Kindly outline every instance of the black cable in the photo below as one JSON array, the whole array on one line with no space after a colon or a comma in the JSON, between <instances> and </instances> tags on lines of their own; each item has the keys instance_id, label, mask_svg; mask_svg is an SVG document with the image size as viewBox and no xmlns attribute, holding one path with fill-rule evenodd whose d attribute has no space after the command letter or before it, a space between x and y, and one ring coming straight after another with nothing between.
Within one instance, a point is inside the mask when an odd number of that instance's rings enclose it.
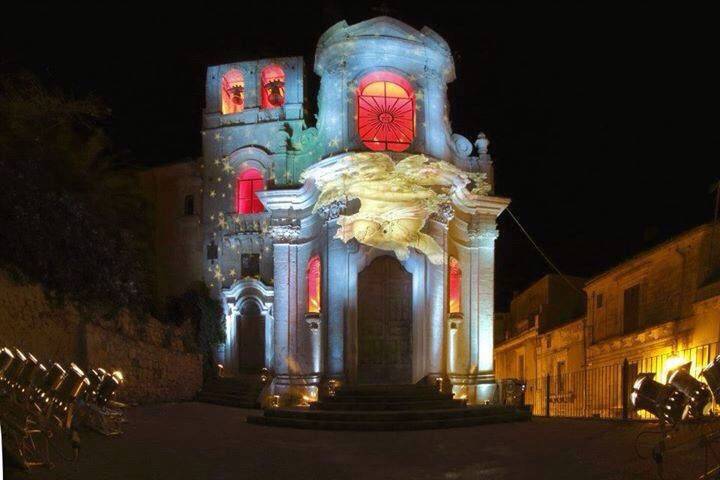
<instances>
[{"instance_id":1,"label":"black cable","mask_svg":"<svg viewBox=\"0 0 720 480\"><path fill-rule=\"evenodd\" d=\"M529 241L545 260L570 287L574 290L584 295L584 292L571 282L560 270L552 261L543 251L533 239L527 231L522 225L517 218L511 211L509 207L505 209L521 230Z\"/></svg>"}]
</instances>

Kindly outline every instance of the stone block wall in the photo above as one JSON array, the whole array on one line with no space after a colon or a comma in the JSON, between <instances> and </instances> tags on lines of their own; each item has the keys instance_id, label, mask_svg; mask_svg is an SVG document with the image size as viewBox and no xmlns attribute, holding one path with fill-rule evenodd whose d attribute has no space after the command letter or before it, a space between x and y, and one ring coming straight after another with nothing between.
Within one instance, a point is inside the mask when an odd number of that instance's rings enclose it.
<instances>
[{"instance_id":1,"label":"stone block wall","mask_svg":"<svg viewBox=\"0 0 720 480\"><path fill-rule=\"evenodd\" d=\"M185 341L191 333L188 325L178 328L168 327L151 318L142 322L124 311L113 320L83 317L76 307L70 304L56 305L50 302L39 285L18 285L4 272L0 271L0 346L17 347L36 356L42 362L58 361L63 364L74 362L83 368L102 367L109 371L120 370L126 382L118 392L118 400L136 403L188 400L193 398L202 386L202 356L187 350Z\"/></svg>"}]
</instances>

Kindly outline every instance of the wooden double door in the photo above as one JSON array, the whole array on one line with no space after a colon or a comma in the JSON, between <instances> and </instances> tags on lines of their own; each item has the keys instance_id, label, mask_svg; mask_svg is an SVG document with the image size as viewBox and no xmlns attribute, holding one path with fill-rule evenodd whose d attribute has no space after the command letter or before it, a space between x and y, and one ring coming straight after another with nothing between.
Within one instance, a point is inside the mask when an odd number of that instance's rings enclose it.
<instances>
[{"instance_id":1,"label":"wooden double door","mask_svg":"<svg viewBox=\"0 0 720 480\"><path fill-rule=\"evenodd\" d=\"M236 330L238 351L238 370L243 373L258 373L265 365L265 319L259 304L252 300L246 300L241 307Z\"/></svg>"},{"instance_id":2,"label":"wooden double door","mask_svg":"<svg viewBox=\"0 0 720 480\"><path fill-rule=\"evenodd\" d=\"M382 256L377 258L359 274L357 283L358 293L358 348L357 381L361 384L408 384L412 382L412 335L413 331L412 292L412 277L394 257Z\"/></svg>"}]
</instances>

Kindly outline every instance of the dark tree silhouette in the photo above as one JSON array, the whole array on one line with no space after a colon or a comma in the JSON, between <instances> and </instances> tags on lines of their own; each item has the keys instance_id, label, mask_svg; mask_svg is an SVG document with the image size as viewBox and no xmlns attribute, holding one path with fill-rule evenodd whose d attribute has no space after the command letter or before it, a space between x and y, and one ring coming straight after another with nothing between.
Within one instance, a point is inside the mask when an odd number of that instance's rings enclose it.
<instances>
[{"instance_id":1,"label":"dark tree silhouette","mask_svg":"<svg viewBox=\"0 0 720 480\"><path fill-rule=\"evenodd\" d=\"M58 297L119 308L124 307L139 310L149 307L153 284L150 273L150 241L147 212L140 188L137 173L114 150L102 127L110 112L95 98L76 99L44 87L31 74L5 75L0 85L0 266L25 280L39 282Z\"/></svg>"}]
</instances>

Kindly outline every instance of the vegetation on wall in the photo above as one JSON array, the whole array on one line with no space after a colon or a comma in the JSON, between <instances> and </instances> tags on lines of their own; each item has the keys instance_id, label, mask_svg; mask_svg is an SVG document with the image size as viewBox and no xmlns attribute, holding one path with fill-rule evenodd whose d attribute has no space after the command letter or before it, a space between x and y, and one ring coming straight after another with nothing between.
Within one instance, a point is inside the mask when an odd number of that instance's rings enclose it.
<instances>
[{"instance_id":1,"label":"vegetation on wall","mask_svg":"<svg viewBox=\"0 0 720 480\"><path fill-rule=\"evenodd\" d=\"M26 281L38 282L62 298L139 311L148 306L153 283L149 270L150 241L147 217L137 175L127 166L128 160L114 150L102 126L110 112L95 98L76 99L43 86L31 74L4 75L0 83L0 225L0 266Z\"/></svg>"},{"instance_id":2,"label":"vegetation on wall","mask_svg":"<svg viewBox=\"0 0 720 480\"><path fill-rule=\"evenodd\" d=\"M218 345L225 342L226 336L225 326L222 306L219 301L211 296L208 288L203 282L195 282L184 294L169 299L167 309L166 320L176 325L180 325L188 321L192 323L197 344L195 347L204 357L203 369L206 376L211 375L215 371L214 348Z\"/></svg>"}]
</instances>

